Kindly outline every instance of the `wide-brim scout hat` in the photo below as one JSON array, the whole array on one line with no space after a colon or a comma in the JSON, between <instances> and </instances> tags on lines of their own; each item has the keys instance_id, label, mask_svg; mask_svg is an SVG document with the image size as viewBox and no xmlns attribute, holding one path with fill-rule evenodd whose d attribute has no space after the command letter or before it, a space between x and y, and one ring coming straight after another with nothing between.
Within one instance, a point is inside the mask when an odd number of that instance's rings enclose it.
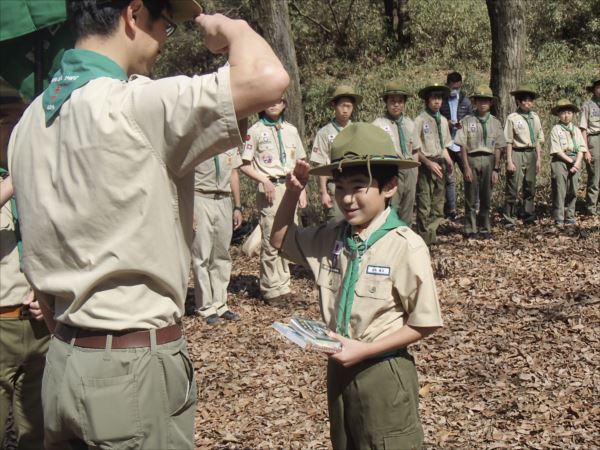
<instances>
[{"instance_id":1,"label":"wide-brim scout hat","mask_svg":"<svg viewBox=\"0 0 600 450\"><path fill-rule=\"evenodd\" d=\"M333 91L329 99L328 98L328 103L335 102L338 98L343 97L348 97L353 99L356 105L360 104L363 98L361 95L357 94L353 86L347 85L338 85Z\"/></svg>"},{"instance_id":2,"label":"wide-brim scout hat","mask_svg":"<svg viewBox=\"0 0 600 450\"><path fill-rule=\"evenodd\" d=\"M405 89L399 81L391 81L385 85L383 91L381 94L382 99L385 101L389 95L399 95L403 96L407 99L412 95Z\"/></svg>"},{"instance_id":3,"label":"wide-brim scout hat","mask_svg":"<svg viewBox=\"0 0 600 450\"><path fill-rule=\"evenodd\" d=\"M487 99L494 100L494 96L492 90L486 85L479 85L470 96L470 98L475 99L479 98L483 99Z\"/></svg>"},{"instance_id":4,"label":"wide-brim scout hat","mask_svg":"<svg viewBox=\"0 0 600 450\"><path fill-rule=\"evenodd\" d=\"M176 23L180 23L185 21L192 20L197 16L201 14L203 10L200 4L195 0L171 0L173 20Z\"/></svg>"},{"instance_id":5,"label":"wide-brim scout hat","mask_svg":"<svg viewBox=\"0 0 600 450\"><path fill-rule=\"evenodd\" d=\"M329 176L336 170L342 173L345 168L357 166L364 166L385 165L396 166L400 169L409 169L421 165L413 160L403 160L399 158L395 150L394 145L388 133L376 126L368 123L357 122L347 126L336 136L331 145L331 163L311 169L309 173L312 175Z\"/></svg>"},{"instance_id":6,"label":"wide-brim scout hat","mask_svg":"<svg viewBox=\"0 0 600 450\"><path fill-rule=\"evenodd\" d=\"M566 110L572 111L574 113L578 113L580 110L576 105L569 100L564 98L558 100L556 104L551 110L552 114L557 116L561 111Z\"/></svg>"},{"instance_id":7,"label":"wide-brim scout hat","mask_svg":"<svg viewBox=\"0 0 600 450\"><path fill-rule=\"evenodd\" d=\"M432 83L419 90L418 94L421 99L427 100L432 93L439 92L444 98L449 96L450 92L450 88L444 84L438 83Z\"/></svg>"},{"instance_id":8,"label":"wide-brim scout hat","mask_svg":"<svg viewBox=\"0 0 600 450\"><path fill-rule=\"evenodd\" d=\"M516 96L524 94L528 94L530 95L532 99L536 99L539 95L534 89L531 85L525 84L521 84L514 90L510 92L511 95L516 97Z\"/></svg>"},{"instance_id":9,"label":"wide-brim scout hat","mask_svg":"<svg viewBox=\"0 0 600 450\"><path fill-rule=\"evenodd\" d=\"M592 92L594 88L597 84L600 84L600 78L598 77L597 77L593 79L592 78L591 85L586 88L586 89L588 92Z\"/></svg>"}]
</instances>

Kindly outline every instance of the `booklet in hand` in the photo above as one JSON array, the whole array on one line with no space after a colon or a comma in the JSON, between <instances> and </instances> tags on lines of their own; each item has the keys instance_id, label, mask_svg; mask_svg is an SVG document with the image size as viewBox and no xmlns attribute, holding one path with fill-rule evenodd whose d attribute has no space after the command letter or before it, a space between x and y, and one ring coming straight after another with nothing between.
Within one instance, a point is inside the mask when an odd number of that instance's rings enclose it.
<instances>
[{"instance_id":1,"label":"booklet in hand","mask_svg":"<svg viewBox=\"0 0 600 450\"><path fill-rule=\"evenodd\" d=\"M336 353L342 350L342 343L328 336L328 330L326 326L323 322L302 318L296 316L291 319L289 326L279 322L273 323L272 327L289 340L304 349L313 350L328 353Z\"/></svg>"}]
</instances>

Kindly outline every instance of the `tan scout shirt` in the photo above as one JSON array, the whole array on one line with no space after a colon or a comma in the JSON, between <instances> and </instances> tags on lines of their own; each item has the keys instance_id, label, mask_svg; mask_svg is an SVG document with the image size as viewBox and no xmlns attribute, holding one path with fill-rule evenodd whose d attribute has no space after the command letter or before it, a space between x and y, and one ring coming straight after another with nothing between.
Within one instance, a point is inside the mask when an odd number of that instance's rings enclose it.
<instances>
[{"instance_id":1,"label":"tan scout shirt","mask_svg":"<svg viewBox=\"0 0 600 450\"><path fill-rule=\"evenodd\" d=\"M506 143L514 145L512 147L518 149L520 148L535 147L536 144L531 142L529 127L526 119L518 113L514 112L507 117L504 130ZM542 144L545 139L541 122L537 113L533 112L534 134L536 137L536 141Z\"/></svg>"},{"instance_id":2,"label":"tan scout shirt","mask_svg":"<svg viewBox=\"0 0 600 450\"><path fill-rule=\"evenodd\" d=\"M195 188L196 192L205 193L231 193L231 188L230 180L233 169L237 169L243 164L237 148L233 148L219 155L204 161L195 168ZM217 176L216 164L214 158L218 158L219 162L219 176Z\"/></svg>"},{"instance_id":3,"label":"tan scout shirt","mask_svg":"<svg viewBox=\"0 0 600 450\"><path fill-rule=\"evenodd\" d=\"M2 206L0 213L0 253L1 257L0 264L0 307L16 306L22 303L29 291L29 285L24 275L21 271L13 218L10 200Z\"/></svg>"},{"instance_id":4,"label":"tan scout shirt","mask_svg":"<svg viewBox=\"0 0 600 450\"><path fill-rule=\"evenodd\" d=\"M135 75L127 82L106 78L96 79L74 92L52 124L46 127L40 95L28 108L12 134L9 146L9 163L21 216L25 272L34 287L54 299L55 317L60 322L91 329L146 329L174 324L183 315L193 237L194 167L205 159L241 144L229 82L229 68L222 68L215 74L192 77L181 76L155 80Z\"/></svg>"},{"instance_id":5,"label":"tan scout shirt","mask_svg":"<svg viewBox=\"0 0 600 450\"><path fill-rule=\"evenodd\" d=\"M389 134L392 139L396 151L399 157L403 159L412 159L412 153L421 148L421 142L413 121L405 115L401 126L404 132L406 142L410 156L405 156L402 152L400 141L400 137L397 126L395 122L386 117L380 117L374 120L372 124L381 128Z\"/></svg>"},{"instance_id":6,"label":"tan scout shirt","mask_svg":"<svg viewBox=\"0 0 600 450\"><path fill-rule=\"evenodd\" d=\"M355 294L349 326L349 334L351 338L367 342L375 341L396 331L406 324L418 327L434 327L443 325L439 303L427 247L421 238L408 227L403 226L389 232L365 252L359 266L359 279L355 287ZM309 268L314 274L320 294L320 303L323 319L331 330L336 330L336 319L343 282L349 261L349 250L343 249L336 262L333 256L335 246L341 244L347 222L340 222L299 229L294 225L289 228L282 249L282 255L294 262ZM384 216L365 231L371 232L382 224Z\"/></svg>"},{"instance_id":7,"label":"tan scout shirt","mask_svg":"<svg viewBox=\"0 0 600 450\"><path fill-rule=\"evenodd\" d=\"M415 120L415 125L421 144L421 153L428 158L442 158L444 148L449 148L452 144L452 140L447 119L443 116L441 116L442 139L445 147L441 148L436 120L425 111L424 111L419 114Z\"/></svg>"},{"instance_id":8,"label":"tan scout shirt","mask_svg":"<svg viewBox=\"0 0 600 450\"><path fill-rule=\"evenodd\" d=\"M331 144L339 132L331 121L330 122L318 130L315 136L310 157L310 162L316 163L318 165L325 165L331 163ZM349 125L352 122L348 122Z\"/></svg>"},{"instance_id":9,"label":"tan scout shirt","mask_svg":"<svg viewBox=\"0 0 600 450\"><path fill-rule=\"evenodd\" d=\"M587 131L588 135L600 133L600 107L594 101L590 100L585 102L582 106L581 110L581 114L579 127Z\"/></svg>"},{"instance_id":10,"label":"tan scout shirt","mask_svg":"<svg viewBox=\"0 0 600 450\"><path fill-rule=\"evenodd\" d=\"M568 154L575 152L574 147L573 140L570 132L562 128L559 123L552 128L550 136L551 142L550 154L552 155L561 152ZM587 147L580 129L571 123L572 130L574 131L574 135L575 141L578 146L578 152L587 152Z\"/></svg>"},{"instance_id":11,"label":"tan scout shirt","mask_svg":"<svg viewBox=\"0 0 600 450\"><path fill-rule=\"evenodd\" d=\"M500 149L506 147L506 143L502 126L500 122L495 116L491 115L486 123L487 141L484 143L483 126L475 115L469 115L461 120L462 128L458 129L455 138L455 144L461 146L469 153L481 152L494 154L495 149Z\"/></svg>"},{"instance_id":12,"label":"tan scout shirt","mask_svg":"<svg viewBox=\"0 0 600 450\"><path fill-rule=\"evenodd\" d=\"M279 142L276 127L268 126L259 121L249 128L243 148L242 157L243 160L252 162L252 167L260 173L264 174L268 177L272 177L277 178L286 176L288 172L292 171L297 160L306 158L306 154L298 132L295 126L285 121L283 122L282 135L282 139L286 155L286 162L283 166L280 157Z\"/></svg>"}]
</instances>

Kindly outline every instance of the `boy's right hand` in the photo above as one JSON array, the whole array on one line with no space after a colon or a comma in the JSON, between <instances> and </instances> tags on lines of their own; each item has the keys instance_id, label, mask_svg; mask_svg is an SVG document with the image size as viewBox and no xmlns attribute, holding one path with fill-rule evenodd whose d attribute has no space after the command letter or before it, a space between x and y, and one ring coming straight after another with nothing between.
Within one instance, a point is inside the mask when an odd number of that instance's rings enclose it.
<instances>
[{"instance_id":1,"label":"boy's right hand","mask_svg":"<svg viewBox=\"0 0 600 450\"><path fill-rule=\"evenodd\" d=\"M273 204L275 199L276 194L275 193L275 186L270 180L266 179L263 183L263 188L265 196L269 204Z\"/></svg>"},{"instance_id":2,"label":"boy's right hand","mask_svg":"<svg viewBox=\"0 0 600 450\"><path fill-rule=\"evenodd\" d=\"M204 44L209 51L216 54L223 54L229 51L231 29L236 26L235 21L221 14L213 14L209 15L205 14L201 14L194 19L194 21L201 30L204 36Z\"/></svg>"},{"instance_id":3,"label":"boy's right hand","mask_svg":"<svg viewBox=\"0 0 600 450\"><path fill-rule=\"evenodd\" d=\"M321 202L323 207L327 209L331 209L333 207L333 203L330 194L327 192L323 192L321 195Z\"/></svg>"},{"instance_id":4,"label":"boy's right hand","mask_svg":"<svg viewBox=\"0 0 600 450\"><path fill-rule=\"evenodd\" d=\"M286 179L286 188L289 190L299 194L304 189L308 182L309 176L308 174L310 167L308 163L302 160L298 160L294 168L293 172L287 174Z\"/></svg>"},{"instance_id":5,"label":"boy's right hand","mask_svg":"<svg viewBox=\"0 0 600 450\"><path fill-rule=\"evenodd\" d=\"M506 168L507 172L509 172L513 173L516 171L516 167L512 160L513 159L508 159L507 162Z\"/></svg>"},{"instance_id":6,"label":"boy's right hand","mask_svg":"<svg viewBox=\"0 0 600 450\"><path fill-rule=\"evenodd\" d=\"M429 167L430 170L437 178L442 179L443 177L443 171L441 167L438 163L431 161Z\"/></svg>"},{"instance_id":7,"label":"boy's right hand","mask_svg":"<svg viewBox=\"0 0 600 450\"><path fill-rule=\"evenodd\" d=\"M464 177L465 181L470 182L474 181L473 180L473 175L470 166L466 166L465 168Z\"/></svg>"}]
</instances>

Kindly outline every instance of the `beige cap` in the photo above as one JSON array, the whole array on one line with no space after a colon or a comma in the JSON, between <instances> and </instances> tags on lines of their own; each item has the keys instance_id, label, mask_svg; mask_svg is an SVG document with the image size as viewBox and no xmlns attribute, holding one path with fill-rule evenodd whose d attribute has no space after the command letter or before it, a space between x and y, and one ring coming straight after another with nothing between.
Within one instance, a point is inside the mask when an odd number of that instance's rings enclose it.
<instances>
[{"instance_id":1,"label":"beige cap","mask_svg":"<svg viewBox=\"0 0 600 450\"><path fill-rule=\"evenodd\" d=\"M179 23L194 19L197 16L202 13L203 10L199 3L195 0L171 0L173 20L175 23Z\"/></svg>"}]
</instances>

